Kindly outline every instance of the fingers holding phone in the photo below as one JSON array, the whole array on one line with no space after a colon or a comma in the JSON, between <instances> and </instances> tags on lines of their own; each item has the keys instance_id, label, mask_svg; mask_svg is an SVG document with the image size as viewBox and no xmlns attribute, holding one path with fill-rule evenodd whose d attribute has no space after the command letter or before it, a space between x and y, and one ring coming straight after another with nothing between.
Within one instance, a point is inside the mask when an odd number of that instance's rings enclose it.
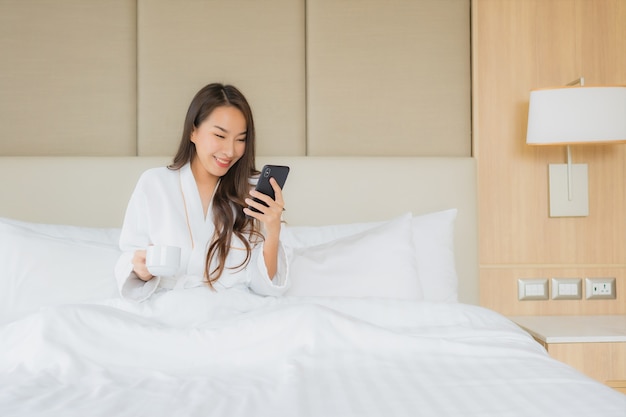
<instances>
[{"instance_id":1,"label":"fingers holding phone","mask_svg":"<svg viewBox=\"0 0 626 417\"><path fill-rule=\"evenodd\" d=\"M254 212L263 214L273 209L278 209L282 211L284 205L284 201L282 195L282 191L276 180L274 178L270 178L269 183L273 190L274 198L255 189L250 192L251 199L247 199L246 201L249 205L249 209Z\"/></svg>"},{"instance_id":2,"label":"fingers holding phone","mask_svg":"<svg viewBox=\"0 0 626 417\"><path fill-rule=\"evenodd\" d=\"M245 200L249 207L243 210L249 216L257 219L265 223L270 223L279 222L284 208L284 202L282 192L282 188L286 181L287 176L289 172L289 167L285 166L268 165L264 166L254 191L251 191L251 198Z\"/></svg>"}]
</instances>

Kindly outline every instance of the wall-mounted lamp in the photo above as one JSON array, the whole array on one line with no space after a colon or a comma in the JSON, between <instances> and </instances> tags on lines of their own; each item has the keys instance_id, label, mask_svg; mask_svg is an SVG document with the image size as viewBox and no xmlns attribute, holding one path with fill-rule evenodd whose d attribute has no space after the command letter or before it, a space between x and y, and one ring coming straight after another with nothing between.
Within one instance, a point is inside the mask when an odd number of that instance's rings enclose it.
<instances>
[{"instance_id":1,"label":"wall-mounted lamp","mask_svg":"<svg viewBox=\"0 0 626 417\"><path fill-rule=\"evenodd\" d=\"M568 84L564 87L533 90L530 94L527 136L527 145L567 145L567 164L549 164L550 205L550 217L587 216L589 212L588 203L588 180L586 164L572 164L570 145L626 142L626 86L598 86L590 87L584 86L584 79L580 78Z\"/></svg>"}]
</instances>

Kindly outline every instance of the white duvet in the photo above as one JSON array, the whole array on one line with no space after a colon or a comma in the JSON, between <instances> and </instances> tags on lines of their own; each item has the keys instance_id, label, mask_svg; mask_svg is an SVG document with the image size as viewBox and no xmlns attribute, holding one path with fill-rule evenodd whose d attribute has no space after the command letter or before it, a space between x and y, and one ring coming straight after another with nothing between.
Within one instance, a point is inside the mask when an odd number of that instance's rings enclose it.
<instances>
[{"instance_id":1,"label":"white duvet","mask_svg":"<svg viewBox=\"0 0 626 417\"><path fill-rule=\"evenodd\" d=\"M190 290L162 292L145 304L130 304L117 300L100 303L51 307L0 327L0 416L84 416L411 416L626 416L626 397L549 358L542 347L506 318L486 309L468 305L372 299L329 298L265 298L246 293L212 293L207 287Z\"/></svg>"}]
</instances>

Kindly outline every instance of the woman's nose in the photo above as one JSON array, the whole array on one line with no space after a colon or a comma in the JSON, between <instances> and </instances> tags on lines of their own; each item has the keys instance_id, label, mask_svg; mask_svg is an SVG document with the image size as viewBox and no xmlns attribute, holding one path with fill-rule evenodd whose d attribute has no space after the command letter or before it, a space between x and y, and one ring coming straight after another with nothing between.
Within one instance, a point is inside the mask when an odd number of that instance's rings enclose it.
<instances>
[{"instance_id":1,"label":"woman's nose","mask_svg":"<svg viewBox=\"0 0 626 417\"><path fill-rule=\"evenodd\" d=\"M222 150L226 156L232 157L234 154L235 145L235 141L231 139L229 140L224 141L224 145L222 149Z\"/></svg>"}]
</instances>

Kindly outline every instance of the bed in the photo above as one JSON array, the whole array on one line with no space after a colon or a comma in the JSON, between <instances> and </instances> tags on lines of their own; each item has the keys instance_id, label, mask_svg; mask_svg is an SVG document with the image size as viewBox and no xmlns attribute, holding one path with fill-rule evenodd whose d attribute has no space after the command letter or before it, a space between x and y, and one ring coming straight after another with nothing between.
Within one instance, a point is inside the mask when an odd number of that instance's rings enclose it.
<instances>
[{"instance_id":1,"label":"bed","mask_svg":"<svg viewBox=\"0 0 626 417\"><path fill-rule=\"evenodd\" d=\"M238 292L215 293L207 288L166 292L142 304L123 303L117 295L111 269L119 253L117 241L126 203L141 171L170 162L167 157L0 157L0 364L0 416L528 416L545 415L586 416L626 416L626 397L553 359L528 334L502 315L478 306L476 202L476 167L473 158L258 157L257 164L274 163L292 166L285 190L286 207L283 240L292 252L292 287L285 297L264 297Z\"/></svg>"}]
</instances>

